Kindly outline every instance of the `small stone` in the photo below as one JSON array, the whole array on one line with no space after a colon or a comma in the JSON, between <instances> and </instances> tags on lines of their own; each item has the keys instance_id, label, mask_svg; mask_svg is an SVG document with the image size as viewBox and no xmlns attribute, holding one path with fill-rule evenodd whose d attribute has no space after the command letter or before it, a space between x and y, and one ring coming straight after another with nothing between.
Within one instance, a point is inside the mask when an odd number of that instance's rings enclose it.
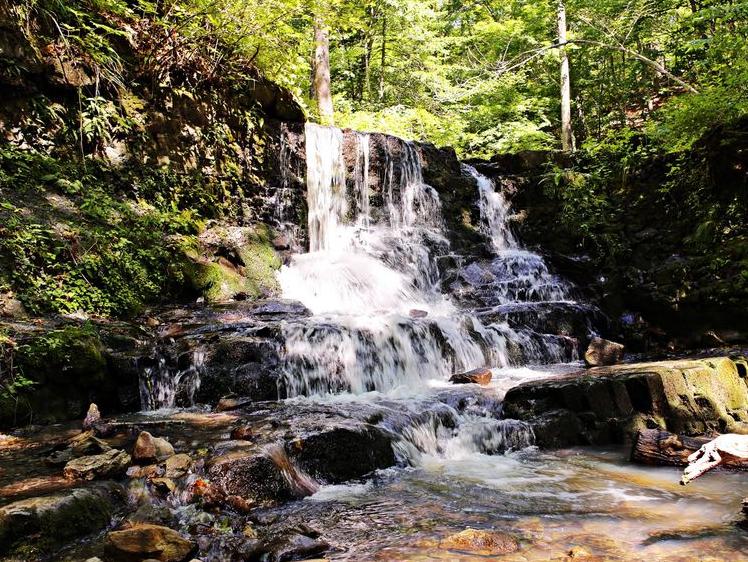
<instances>
[{"instance_id":1,"label":"small stone","mask_svg":"<svg viewBox=\"0 0 748 562\"><path fill-rule=\"evenodd\" d=\"M492 373L490 369L486 368L479 368L463 373L455 374L448 380L455 384L474 384L485 385L489 384L492 378Z\"/></svg>"},{"instance_id":2,"label":"small stone","mask_svg":"<svg viewBox=\"0 0 748 562\"><path fill-rule=\"evenodd\" d=\"M133 459L140 464L166 459L174 454L174 448L166 439L154 437L147 431L144 431L139 434L133 449Z\"/></svg>"},{"instance_id":3,"label":"small stone","mask_svg":"<svg viewBox=\"0 0 748 562\"><path fill-rule=\"evenodd\" d=\"M441 541L440 547L444 549L467 551L487 555L493 555L506 554L516 552L519 548L519 542L513 537L503 533L489 531L477 530L469 528L459 533L452 535Z\"/></svg>"},{"instance_id":4,"label":"small stone","mask_svg":"<svg viewBox=\"0 0 748 562\"><path fill-rule=\"evenodd\" d=\"M587 367L613 365L622 361L624 353L624 345L600 338L593 338L590 343L585 353L584 359Z\"/></svg>"},{"instance_id":5,"label":"small stone","mask_svg":"<svg viewBox=\"0 0 748 562\"><path fill-rule=\"evenodd\" d=\"M225 397L220 399L216 406L216 411L221 412L225 411L229 411L237 409L249 403L251 401L247 399L229 397Z\"/></svg>"},{"instance_id":6,"label":"small stone","mask_svg":"<svg viewBox=\"0 0 748 562\"><path fill-rule=\"evenodd\" d=\"M150 480L152 484L160 493L164 494L168 494L172 492L176 489L176 484L172 479L168 478L158 477L160 478L153 478Z\"/></svg>"},{"instance_id":7,"label":"small stone","mask_svg":"<svg viewBox=\"0 0 748 562\"><path fill-rule=\"evenodd\" d=\"M409 312L409 316L412 318L417 319L424 318L428 316L428 312L423 310L415 309L411 309Z\"/></svg>"},{"instance_id":8,"label":"small stone","mask_svg":"<svg viewBox=\"0 0 748 562\"><path fill-rule=\"evenodd\" d=\"M144 524L118 531L111 532L106 536L105 551L109 560L113 562L139 562L145 559L151 558L160 562L183 562L195 549L195 544L191 541L184 538L176 531L159 525Z\"/></svg>"},{"instance_id":9,"label":"small stone","mask_svg":"<svg viewBox=\"0 0 748 562\"><path fill-rule=\"evenodd\" d=\"M112 449L102 454L82 457L71 460L65 466L63 472L66 479L75 479L92 480L96 478L105 478L118 476L124 474L132 458L125 451Z\"/></svg>"},{"instance_id":10,"label":"small stone","mask_svg":"<svg viewBox=\"0 0 748 562\"><path fill-rule=\"evenodd\" d=\"M151 317L147 317L145 323L148 327L158 327L161 323L158 319Z\"/></svg>"},{"instance_id":11,"label":"small stone","mask_svg":"<svg viewBox=\"0 0 748 562\"><path fill-rule=\"evenodd\" d=\"M251 440L253 433L251 427L247 425L242 425L234 428L231 432L230 436L232 440Z\"/></svg>"},{"instance_id":12,"label":"small stone","mask_svg":"<svg viewBox=\"0 0 748 562\"><path fill-rule=\"evenodd\" d=\"M192 465L192 460L189 455L182 453L173 456L167 459L165 465L166 472L165 473L166 477L171 478L179 478L183 476L188 472Z\"/></svg>"},{"instance_id":13,"label":"small stone","mask_svg":"<svg viewBox=\"0 0 748 562\"><path fill-rule=\"evenodd\" d=\"M101 415L97 405L95 403L91 403L88 410L87 414L83 422L83 429L86 430L93 429L97 423L101 421Z\"/></svg>"},{"instance_id":14,"label":"small stone","mask_svg":"<svg viewBox=\"0 0 748 562\"><path fill-rule=\"evenodd\" d=\"M162 476L164 473L164 469L158 465L152 464L154 465L138 466L134 465L129 467L127 470L126 475L131 478L148 478L150 479Z\"/></svg>"}]
</instances>

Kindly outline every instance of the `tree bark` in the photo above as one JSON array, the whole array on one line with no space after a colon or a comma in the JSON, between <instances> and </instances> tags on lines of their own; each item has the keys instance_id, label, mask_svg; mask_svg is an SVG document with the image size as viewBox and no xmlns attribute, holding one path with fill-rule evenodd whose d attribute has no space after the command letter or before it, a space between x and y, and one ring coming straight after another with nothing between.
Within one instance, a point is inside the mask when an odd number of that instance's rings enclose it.
<instances>
[{"instance_id":1,"label":"tree bark","mask_svg":"<svg viewBox=\"0 0 748 562\"><path fill-rule=\"evenodd\" d=\"M380 64L379 87L378 95L380 101L384 99L385 77L386 48L386 13L382 13L382 17L381 58Z\"/></svg>"},{"instance_id":2,"label":"tree bark","mask_svg":"<svg viewBox=\"0 0 748 562\"><path fill-rule=\"evenodd\" d=\"M561 85L561 137L562 151L571 152L575 150L571 118L571 102L570 73L568 55L566 48L567 38L566 12L563 0L559 0L558 5L558 41L561 46L560 50L561 54L560 87Z\"/></svg>"},{"instance_id":3,"label":"tree bark","mask_svg":"<svg viewBox=\"0 0 748 562\"><path fill-rule=\"evenodd\" d=\"M709 441L709 438L680 436L664 431L652 429L638 431L632 452L632 460L643 464L656 465L683 466L688 465L688 457Z\"/></svg>"},{"instance_id":4,"label":"tree bark","mask_svg":"<svg viewBox=\"0 0 748 562\"><path fill-rule=\"evenodd\" d=\"M313 71L313 83L314 97L317 101L320 121L323 125L334 125L334 112L331 91L331 86L329 56L329 38L328 31L324 24L319 18L315 18L314 23L315 49Z\"/></svg>"}]
</instances>

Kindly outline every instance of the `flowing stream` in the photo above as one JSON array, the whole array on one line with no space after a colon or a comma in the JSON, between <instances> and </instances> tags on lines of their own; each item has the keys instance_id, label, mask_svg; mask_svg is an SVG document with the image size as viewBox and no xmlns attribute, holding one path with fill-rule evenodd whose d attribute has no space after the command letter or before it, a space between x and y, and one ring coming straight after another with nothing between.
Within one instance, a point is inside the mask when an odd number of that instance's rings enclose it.
<instances>
[{"instance_id":1,"label":"flowing stream","mask_svg":"<svg viewBox=\"0 0 748 562\"><path fill-rule=\"evenodd\" d=\"M501 182L493 182L466 164L461 172L474 181L487 253L480 258L458 255L450 245L439 193L425 182L417 145L388 136L379 154L371 136L308 124L305 130L309 252L296 254L277 274L285 299L301 302L312 314L286 314L278 325L280 375L276 405L293 413L290 423L302 423L309 412L327 411L357 420L376 410L375 424L391 435L397 465L363 480L328 486L298 468L280 445L266 447L267 454L304 499L270 509L261 519L324 530L324 537L341 547L324 555L330 560L477 560L476 556L438 548L440 538L470 526L509 532L523 544L520 551L501 560L560 560L579 543L599 556L584 560L697 560L748 560L748 544L733 522L743 477L736 474L726 476L727 490L707 478L685 490L677 486L677 468L642 468L627 463L622 449L578 449L547 452L536 450L530 425L502 417L502 398L509 388L529 379L560 375L579 368L577 338L595 334L594 309L576 300L573 286L551 272L541 256L523 247L512 231L512 209ZM205 348L199 345L169 361L167 349L141 371L141 397L145 410L175 406L179 392L191 396L200 390ZM450 384L451 375L478 368L490 368L493 380L486 386ZM250 334L240 314L238 323L219 327L227 333ZM204 436L209 444L223 431L211 425ZM175 511L187 514L191 508L176 500ZM193 430L182 440L201 444ZM346 143L355 142L346 167ZM217 545L212 560L224 559ZM301 229L288 227L297 239Z\"/></svg>"}]
</instances>

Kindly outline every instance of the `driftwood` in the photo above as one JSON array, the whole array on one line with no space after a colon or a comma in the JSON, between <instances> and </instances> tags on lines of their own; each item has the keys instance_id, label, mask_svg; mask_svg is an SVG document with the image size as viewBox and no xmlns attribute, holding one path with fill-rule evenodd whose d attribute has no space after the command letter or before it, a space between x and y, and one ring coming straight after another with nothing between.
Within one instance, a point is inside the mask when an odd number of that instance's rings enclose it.
<instances>
[{"instance_id":1,"label":"driftwood","mask_svg":"<svg viewBox=\"0 0 748 562\"><path fill-rule=\"evenodd\" d=\"M722 435L712 440L702 437L689 437L658 430L640 430L637 435L632 454L632 460L645 464L659 465L686 466L681 481L684 485L717 466L740 470L748 470L748 436L732 434Z\"/></svg>"},{"instance_id":2,"label":"driftwood","mask_svg":"<svg viewBox=\"0 0 748 562\"><path fill-rule=\"evenodd\" d=\"M689 464L685 469L680 483L685 485L717 466L722 465L729 467L748 469L748 435L726 434L718 437L704 445L697 451L688 457Z\"/></svg>"}]
</instances>

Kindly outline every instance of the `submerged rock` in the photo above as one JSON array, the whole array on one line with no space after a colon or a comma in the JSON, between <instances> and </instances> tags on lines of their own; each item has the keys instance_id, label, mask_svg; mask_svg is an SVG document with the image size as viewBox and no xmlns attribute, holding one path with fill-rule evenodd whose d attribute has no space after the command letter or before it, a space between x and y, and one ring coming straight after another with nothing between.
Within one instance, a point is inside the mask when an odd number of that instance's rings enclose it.
<instances>
[{"instance_id":1,"label":"submerged rock","mask_svg":"<svg viewBox=\"0 0 748 562\"><path fill-rule=\"evenodd\" d=\"M707 359L671 361L594 368L555 378L531 381L510 389L504 398L504 417L526 421L532 425L538 445L548 447L588 444L598 445L631 441L639 429L658 428L690 436L713 432L747 433L748 429L748 389L745 378L744 358L717 357Z\"/></svg>"},{"instance_id":2,"label":"submerged rock","mask_svg":"<svg viewBox=\"0 0 748 562\"><path fill-rule=\"evenodd\" d=\"M125 473L131 461L131 456L124 451L116 449L112 449L101 454L81 457L69 461L65 466L63 471L65 478L74 479L92 480L96 478L103 478L116 477Z\"/></svg>"},{"instance_id":3,"label":"submerged rock","mask_svg":"<svg viewBox=\"0 0 748 562\"><path fill-rule=\"evenodd\" d=\"M584 356L585 364L589 367L612 365L619 363L623 360L624 348L622 344L614 342L601 338L592 338Z\"/></svg>"},{"instance_id":4,"label":"submerged rock","mask_svg":"<svg viewBox=\"0 0 748 562\"><path fill-rule=\"evenodd\" d=\"M143 524L126 529L111 532L107 535L105 548L107 559L113 562L140 562L145 559L151 559L163 562L184 562L196 548L195 543L182 537L178 532L163 526L148 524Z\"/></svg>"},{"instance_id":5,"label":"submerged rock","mask_svg":"<svg viewBox=\"0 0 748 562\"><path fill-rule=\"evenodd\" d=\"M457 384L471 384L469 383L484 385L489 384L492 378L492 371L487 368L479 368L463 373L455 374L450 377L450 382Z\"/></svg>"},{"instance_id":6,"label":"submerged rock","mask_svg":"<svg viewBox=\"0 0 748 562\"><path fill-rule=\"evenodd\" d=\"M459 533L450 536L440 542L440 547L444 549L466 551L472 552L483 555L496 555L507 554L515 552L519 549L519 543L515 538L508 534L490 531L478 530L469 528Z\"/></svg>"},{"instance_id":7,"label":"submerged rock","mask_svg":"<svg viewBox=\"0 0 748 562\"><path fill-rule=\"evenodd\" d=\"M323 540L317 537L312 537L298 533L292 533L294 534L284 535L264 547L265 552L262 559L274 562L283 562L293 560L307 560L322 553L330 548L329 544Z\"/></svg>"}]
</instances>

